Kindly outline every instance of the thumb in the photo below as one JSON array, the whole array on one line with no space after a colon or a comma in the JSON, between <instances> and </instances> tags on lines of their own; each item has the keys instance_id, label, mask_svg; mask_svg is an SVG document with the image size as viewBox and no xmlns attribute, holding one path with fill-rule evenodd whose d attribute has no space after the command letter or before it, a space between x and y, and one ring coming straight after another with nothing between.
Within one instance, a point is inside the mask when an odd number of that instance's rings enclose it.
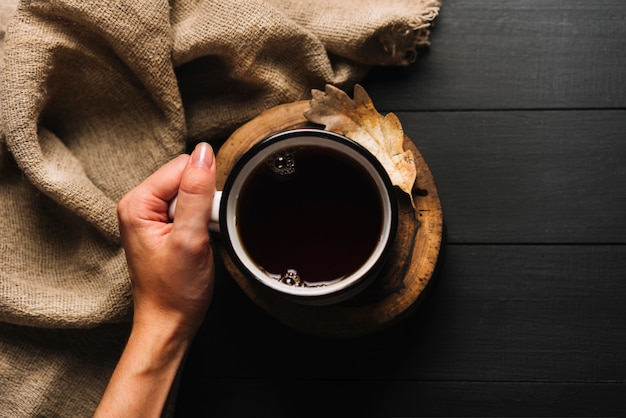
<instances>
[{"instance_id":1,"label":"thumb","mask_svg":"<svg viewBox=\"0 0 626 418\"><path fill-rule=\"evenodd\" d=\"M192 153L184 170L182 175L177 198L175 213L174 228L189 228L193 230L207 230L212 208L213 199L215 192L216 175L215 158L213 150L209 144L203 142L198 144Z\"/></svg>"}]
</instances>

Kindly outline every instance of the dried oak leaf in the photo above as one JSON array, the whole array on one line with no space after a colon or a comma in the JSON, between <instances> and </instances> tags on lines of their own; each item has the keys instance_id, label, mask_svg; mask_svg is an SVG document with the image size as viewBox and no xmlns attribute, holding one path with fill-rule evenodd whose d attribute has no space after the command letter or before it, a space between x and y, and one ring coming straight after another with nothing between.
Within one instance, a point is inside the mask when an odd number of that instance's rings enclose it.
<instances>
[{"instance_id":1,"label":"dried oak leaf","mask_svg":"<svg viewBox=\"0 0 626 418\"><path fill-rule=\"evenodd\" d=\"M312 90L312 98L309 109L303 115L311 122L324 125L327 130L346 136L364 147L369 151L381 162L393 184L409 195L412 204L415 209L412 191L417 176L417 172L412 151L403 149L404 133L401 123L395 114L390 113L384 116L376 110L371 99L363 87L357 84L354 89L354 100L350 98L345 92L331 85L327 85L324 92L316 89Z\"/></svg>"}]
</instances>

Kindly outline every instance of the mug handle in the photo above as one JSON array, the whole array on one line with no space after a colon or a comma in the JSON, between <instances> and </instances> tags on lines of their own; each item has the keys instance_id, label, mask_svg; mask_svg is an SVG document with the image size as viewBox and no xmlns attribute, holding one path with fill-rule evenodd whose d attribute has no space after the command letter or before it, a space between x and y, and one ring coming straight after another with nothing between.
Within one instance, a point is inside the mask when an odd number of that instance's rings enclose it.
<instances>
[{"instance_id":1,"label":"mug handle","mask_svg":"<svg viewBox=\"0 0 626 418\"><path fill-rule=\"evenodd\" d=\"M222 196L222 191L216 191L214 195L212 209L210 217L209 225L209 229L216 232L220 232L219 222L219 218L220 204ZM169 203L168 214L169 219L173 220L175 215L175 211L177 202L177 196Z\"/></svg>"}]
</instances>

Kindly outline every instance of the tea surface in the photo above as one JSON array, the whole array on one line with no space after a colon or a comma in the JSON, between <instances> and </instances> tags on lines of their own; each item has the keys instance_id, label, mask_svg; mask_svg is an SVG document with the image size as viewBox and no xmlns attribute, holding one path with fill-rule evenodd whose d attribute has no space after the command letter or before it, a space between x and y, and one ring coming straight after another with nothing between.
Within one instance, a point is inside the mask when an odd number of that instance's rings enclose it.
<instances>
[{"instance_id":1,"label":"tea surface","mask_svg":"<svg viewBox=\"0 0 626 418\"><path fill-rule=\"evenodd\" d=\"M369 257L377 245L382 230L382 204L374 182L362 167L338 151L324 148L291 149L275 155L254 170L242 188L237 211L237 224L243 245L251 259L262 269L279 278L296 272L305 285L318 285L339 280L356 271Z\"/></svg>"}]
</instances>

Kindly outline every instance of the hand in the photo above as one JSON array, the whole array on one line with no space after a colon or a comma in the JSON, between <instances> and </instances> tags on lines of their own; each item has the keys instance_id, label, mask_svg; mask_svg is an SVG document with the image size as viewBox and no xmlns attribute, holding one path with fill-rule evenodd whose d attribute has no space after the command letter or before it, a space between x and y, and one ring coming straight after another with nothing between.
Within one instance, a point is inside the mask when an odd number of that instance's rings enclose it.
<instances>
[{"instance_id":1,"label":"hand","mask_svg":"<svg viewBox=\"0 0 626 418\"><path fill-rule=\"evenodd\" d=\"M118 206L118 213L122 243L125 250L132 286L134 305L133 327L127 344L96 411L94 417L141 417L160 416L171 386L185 353L201 323L212 298L214 279L214 263L208 228L215 186L216 171L213 152L209 145L202 143L197 146L191 156L183 155L171 161L122 198ZM170 222L167 215L169 203L177 194L176 221Z\"/></svg>"},{"instance_id":2,"label":"hand","mask_svg":"<svg viewBox=\"0 0 626 418\"><path fill-rule=\"evenodd\" d=\"M213 254L209 242L208 226L215 189L215 168L213 151L208 144L201 143L190 156L181 156L162 167L139 186L128 193L119 203L118 212L122 242L125 249L131 279L134 302L134 326L175 327L182 334L193 335L201 323L213 294L214 268ZM177 194L178 200L176 211L176 220L172 223L168 222L167 212L169 203Z\"/></svg>"}]
</instances>

